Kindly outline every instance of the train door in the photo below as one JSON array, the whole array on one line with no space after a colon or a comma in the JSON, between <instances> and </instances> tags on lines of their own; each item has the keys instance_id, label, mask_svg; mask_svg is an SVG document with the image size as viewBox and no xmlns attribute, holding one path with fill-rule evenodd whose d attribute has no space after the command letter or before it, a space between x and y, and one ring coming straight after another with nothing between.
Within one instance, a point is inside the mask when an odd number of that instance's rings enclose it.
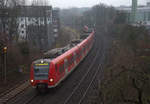
<instances>
[{"instance_id":1,"label":"train door","mask_svg":"<svg viewBox=\"0 0 150 104\"><path fill-rule=\"evenodd\" d=\"M60 64L59 62L59 67L58 71L59 69L59 75L61 79L63 77L65 72L64 69L64 62L63 60Z\"/></svg>"}]
</instances>

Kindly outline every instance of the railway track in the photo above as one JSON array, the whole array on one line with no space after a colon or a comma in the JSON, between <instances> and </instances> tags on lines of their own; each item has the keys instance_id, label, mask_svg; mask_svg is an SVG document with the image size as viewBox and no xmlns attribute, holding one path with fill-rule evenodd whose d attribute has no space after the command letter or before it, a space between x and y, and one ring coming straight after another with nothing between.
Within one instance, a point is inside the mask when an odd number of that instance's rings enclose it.
<instances>
[{"instance_id":1,"label":"railway track","mask_svg":"<svg viewBox=\"0 0 150 104\"><path fill-rule=\"evenodd\" d=\"M102 69L102 65L103 64L99 63L101 61L100 59L101 55L103 58L104 54L105 53L99 54L101 50L100 48L98 52L96 55L95 60L91 65L87 72L84 76L83 78L76 87L65 101L63 104L81 104L87 94L88 91L93 82L97 75L100 71ZM98 62L96 62L97 60Z\"/></svg>"},{"instance_id":2,"label":"railway track","mask_svg":"<svg viewBox=\"0 0 150 104\"><path fill-rule=\"evenodd\" d=\"M96 41L92 51L90 51L89 55L84 60L86 61L81 62L81 63L73 73L62 83L63 85L58 88L56 88L56 91L55 91L51 93L51 92L45 95L40 95L34 91L33 90L32 88L28 88L27 90L20 94L16 96L11 100L6 103L9 104L50 104L48 103L55 104L81 104L85 98L89 89L91 86L97 75L102 67L102 64L100 64L101 58L99 57L103 57L104 54L100 52L104 49L100 49L99 46L99 44L101 44L97 38ZM96 56L95 54L96 52ZM94 67L96 68L93 68ZM97 69L99 70L96 70Z\"/></svg>"},{"instance_id":3,"label":"railway track","mask_svg":"<svg viewBox=\"0 0 150 104\"><path fill-rule=\"evenodd\" d=\"M21 83L20 87L19 85L17 85L11 89L5 92L0 95L0 104L4 103L5 104L8 100L12 99L16 96L22 92L27 88L28 88L30 84L29 85L29 81L24 81L24 83Z\"/></svg>"},{"instance_id":4,"label":"railway track","mask_svg":"<svg viewBox=\"0 0 150 104\"><path fill-rule=\"evenodd\" d=\"M91 66L91 63L87 70L86 74L84 74L76 86L73 90L69 95L68 97L67 95L67 99L62 100L61 104L79 104L76 102L82 103L82 102L85 97L85 96L87 93L93 81L97 75L99 71L99 70L94 71L93 74L91 74L91 70L92 72L93 70L90 69L94 66L96 60L97 61L101 55L99 54L100 50L100 48L98 52L97 48L98 50L98 47L95 47L96 51L97 49L97 53L98 54L94 55L92 62L93 62ZM49 95L43 98L41 99L43 100L38 100L39 99L41 98L39 96L37 99L33 99L35 100L31 103L29 104L34 104L37 102L35 101L39 102L36 104L48 104L49 102L50 101L46 99L48 99L53 96L49 96ZM85 83L86 81L84 80L88 80L85 78L90 78L93 80L90 80L89 86L83 88L79 85L84 85L83 82ZM56 103L60 104L60 102L52 102L52 104L58 104ZM98 64L98 69L102 68L101 67L101 64ZM82 99L77 99L80 98ZM87 83L86 85L88 85ZM92 76L92 79L91 77ZM82 90L83 89L85 90Z\"/></svg>"}]
</instances>

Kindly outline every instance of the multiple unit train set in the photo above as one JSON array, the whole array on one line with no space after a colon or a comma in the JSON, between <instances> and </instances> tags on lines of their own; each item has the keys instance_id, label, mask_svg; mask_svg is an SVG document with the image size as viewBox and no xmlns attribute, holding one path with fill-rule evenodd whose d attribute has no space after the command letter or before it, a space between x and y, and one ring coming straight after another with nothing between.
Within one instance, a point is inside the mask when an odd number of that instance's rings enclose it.
<instances>
[{"instance_id":1,"label":"multiple unit train set","mask_svg":"<svg viewBox=\"0 0 150 104\"><path fill-rule=\"evenodd\" d=\"M88 31L82 38L82 40L75 40L69 45L63 48L55 49L52 50L45 53L45 58L34 61L31 66L30 77L30 82L33 88L36 88L41 91L42 90L48 88L54 88L62 82L79 64L87 55L91 49L93 45L94 41L94 30L93 30L89 33ZM57 52L54 51L58 50L57 51ZM53 55L50 54L54 53L53 54ZM54 54L55 52L55 56Z\"/></svg>"}]
</instances>

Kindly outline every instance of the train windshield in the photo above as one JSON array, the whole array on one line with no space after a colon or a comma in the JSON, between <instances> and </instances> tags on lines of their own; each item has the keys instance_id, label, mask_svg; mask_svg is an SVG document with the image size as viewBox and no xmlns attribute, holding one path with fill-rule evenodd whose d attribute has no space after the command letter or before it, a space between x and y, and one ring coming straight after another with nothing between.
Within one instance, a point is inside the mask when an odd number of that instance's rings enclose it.
<instances>
[{"instance_id":1,"label":"train windshield","mask_svg":"<svg viewBox=\"0 0 150 104\"><path fill-rule=\"evenodd\" d=\"M34 67L34 76L35 80L47 80L48 78L49 68L49 64L48 63L45 63L41 64L35 64Z\"/></svg>"}]
</instances>

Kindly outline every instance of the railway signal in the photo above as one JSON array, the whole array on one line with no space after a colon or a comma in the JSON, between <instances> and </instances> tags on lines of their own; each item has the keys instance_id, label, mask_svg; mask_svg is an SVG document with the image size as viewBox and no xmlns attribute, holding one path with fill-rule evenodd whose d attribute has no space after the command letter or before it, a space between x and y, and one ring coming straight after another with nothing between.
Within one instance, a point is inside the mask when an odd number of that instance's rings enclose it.
<instances>
[{"instance_id":1,"label":"railway signal","mask_svg":"<svg viewBox=\"0 0 150 104\"><path fill-rule=\"evenodd\" d=\"M4 47L3 50L4 53L7 53L7 47Z\"/></svg>"}]
</instances>

